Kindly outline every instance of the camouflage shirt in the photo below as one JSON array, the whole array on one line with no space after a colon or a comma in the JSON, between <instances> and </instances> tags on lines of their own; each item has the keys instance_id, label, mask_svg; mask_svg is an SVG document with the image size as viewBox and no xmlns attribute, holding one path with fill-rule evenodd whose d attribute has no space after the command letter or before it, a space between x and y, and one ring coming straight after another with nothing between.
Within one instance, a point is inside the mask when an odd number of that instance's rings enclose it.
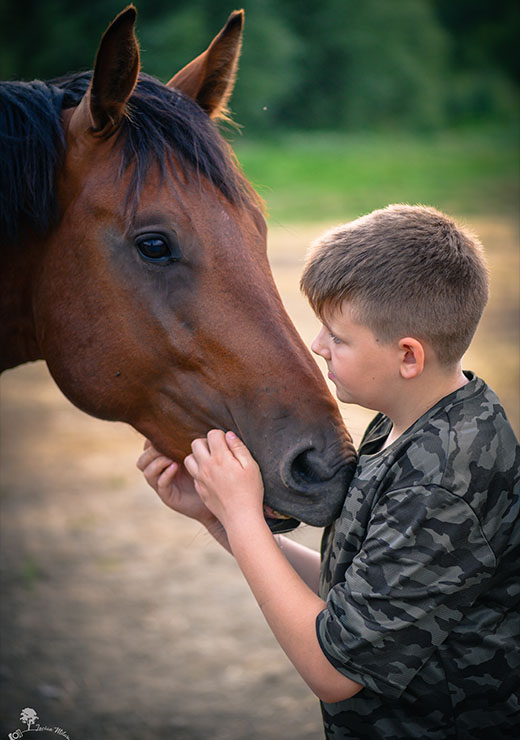
<instances>
[{"instance_id":1,"label":"camouflage shirt","mask_svg":"<svg viewBox=\"0 0 520 740\"><path fill-rule=\"evenodd\" d=\"M370 424L359 449L359 461L340 519L324 533L320 592L328 606L317 618L317 634L324 653L337 670L365 687L348 701L322 705L326 738L466 740L520 738L519 655L520 611L520 526L520 449L497 396L482 380L467 372L469 382L434 406L386 449L381 449L392 423L380 413Z\"/></svg>"}]
</instances>

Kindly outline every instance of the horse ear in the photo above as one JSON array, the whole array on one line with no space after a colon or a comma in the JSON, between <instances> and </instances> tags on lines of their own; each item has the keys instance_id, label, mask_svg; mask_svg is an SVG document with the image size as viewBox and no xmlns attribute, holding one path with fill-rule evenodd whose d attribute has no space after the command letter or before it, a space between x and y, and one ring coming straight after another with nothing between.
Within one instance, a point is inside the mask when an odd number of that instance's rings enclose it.
<instances>
[{"instance_id":1,"label":"horse ear","mask_svg":"<svg viewBox=\"0 0 520 740\"><path fill-rule=\"evenodd\" d=\"M125 106L136 84L139 72L139 48L134 29L137 14L136 7L130 5L116 16L103 35L96 56L92 80L85 95L73 116L71 126L88 129L97 136L106 136L111 134L118 126L125 113Z\"/></svg>"},{"instance_id":2,"label":"horse ear","mask_svg":"<svg viewBox=\"0 0 520 740\"><path fill-rule=\"evenodd\" d=\"M182 69L167 83L168 87L176 89L186 94L196 101L208 114L212 119L227 118L227 104L233 90L242 42L242 33L244 21L244 10L237 10L230 15L225 26L213 40L207 49Z\"/></svg>"},{"instance_id":3,"label":"horse ear","mask_svg":"<svg viewBox=\"0 0 520 740\"><path fill-rule=\"evenodd\" d=\"M113 21L103 35L96 56L93 76L91 84L89 105L94 131L99 132L117 128L124 114L126 103L136 84L139 72L139 48L134 29L137 15L136 7L129 5Z\"/></svg>"}]
</instances>

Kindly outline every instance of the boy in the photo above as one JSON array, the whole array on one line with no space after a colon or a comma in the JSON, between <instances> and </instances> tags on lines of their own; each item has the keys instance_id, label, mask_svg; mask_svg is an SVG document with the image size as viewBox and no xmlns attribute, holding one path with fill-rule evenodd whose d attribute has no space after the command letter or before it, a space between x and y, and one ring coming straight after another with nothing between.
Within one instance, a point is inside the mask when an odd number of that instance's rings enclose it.
<instances>
[{"instance_id":1,"label":"boy","mask_svg":"<svg viewBox=\"0 0 520 740\"><path fill-rule=\"evenodd\" d=\"M488 296L487 271L478 241L437 210L424 207L390 206L327 233L313 246L300 284L323 325L311 349L325 359L339 399L378 411L360 444L358 465L338 521L324 532L320 578L320 555L283 536L272 537L263 517L261 473L247 449L233 433L215 430L192 444L192 453L184 462L187 473L148 445L137 464L167 505L201 521L235 557L274 634L300 674L321 700L327 738L459 738L519 737L518 656L520 449L496 395L476 375L462 372L461 359L472 338Z\"/></svg>"}]
</instances>

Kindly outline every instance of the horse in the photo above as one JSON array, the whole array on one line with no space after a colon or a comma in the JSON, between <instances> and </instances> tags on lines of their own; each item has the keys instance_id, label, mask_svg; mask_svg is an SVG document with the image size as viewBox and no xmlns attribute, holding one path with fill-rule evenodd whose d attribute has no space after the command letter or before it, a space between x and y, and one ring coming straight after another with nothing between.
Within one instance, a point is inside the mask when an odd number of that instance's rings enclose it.
<instances>
[{"instance_id":1,"label":"horse","mask_svg":"<svg viewBox=\"0 0 520 740\"><path fill-rule=\"evenodd\" d=\"M285 312L268 264L264 207L217 127L228 115L228 103L234 84L242 38L244 11L234 11L206 49L164 84L140 71L139 47L135 32L137 11L132 4L116 16L101 38L92 72L73 74L45 82L3 82L0 86L0 131L3 161L0 170L1 339L0 371L42 358L63 394L82 411L101 419L127 422L169 457L180 461L189 453L191 441L213 428L233 430L247 445L260 466L265 486L265 512L272 532L287 531L302 522L325 527L339 514L355 458L352 442L320 371Z\"/></svg>"}]
</instances>

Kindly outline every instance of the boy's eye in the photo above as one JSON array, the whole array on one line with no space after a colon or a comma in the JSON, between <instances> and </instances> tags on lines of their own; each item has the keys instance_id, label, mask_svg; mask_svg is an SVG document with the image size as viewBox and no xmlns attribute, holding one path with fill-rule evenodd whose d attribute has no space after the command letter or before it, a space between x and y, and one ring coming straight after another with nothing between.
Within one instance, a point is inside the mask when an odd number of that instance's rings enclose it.
<instances>
[{"instance_id":1,"label":"boy's eye","mask_svg":"<svg viewBox=\"0 0 520 740\"><path fill-rule=\"evenodd\" d=\"M337 344L341 343L341 340L332 333L330 331L330 337L333 343Z\"/></svg>"}]
</instances>

